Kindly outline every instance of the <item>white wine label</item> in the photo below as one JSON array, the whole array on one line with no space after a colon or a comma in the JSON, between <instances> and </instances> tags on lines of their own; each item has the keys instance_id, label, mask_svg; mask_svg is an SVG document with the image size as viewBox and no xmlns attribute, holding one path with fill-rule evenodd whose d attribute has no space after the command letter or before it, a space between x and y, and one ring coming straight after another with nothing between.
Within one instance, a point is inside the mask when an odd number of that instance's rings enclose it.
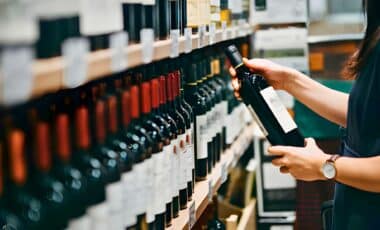
<instances>
[{"instance_id":1,"label":"white wine label","mask_svg":"<svg viewBox=\"0 0 380 230\"><path fill-rule=\"evenodd\" d=\"M261 122L252 106L250 105L249 104L248 108L252 115L255 121L259 127L264 136L268 136L268 132L267 131Z\"/></svg>"},{"instance_id":2,"label":"white wine label","mask_svg":"<svg viewBox=\"0 0 380 230\"><path fill-rule=\"evenodd\" d=\"M149 29L145 28L140 31L140 35L142 47L142 62L145 64L149 63L152 61L154 53L154 45L153 47L154 41L154 33L153 29Z\"/></svg>"},{"instance_id":3,"label":"white wine label","mask_svg":"<svg viewBox=\"0 0 380 230\"><path fill-rule=\"evenodd\" d=\"M83 35L98 35L111 33L123 30L123 21L122 10L120 0L80 0L81 7L80 14L80 30Z\"/></svg>"},{"instance_id":4,"label":"white wine label","mask_svg":"<svg viewBox=\"0 0 380 230\"><path fill-rule=\"evenodd\" d=\"M165 202L165 204L171 202L172 200L172 195L171 188L172 184L171 179L171 156L173 153L173 140L168 146L164 146L164 176L165 178L163 187L164 187L163 193L161 194L164 194Z\"/></svg>"},{"instance_id":5,"label":"white wine label","mask_svg":"<svg viewBox=\"0 0 380 230\"><path fill-rule=\"evenodd\" d=\"M271 225L270 230L292 230L295 228L291 225L282 225L280 226L272 226Z\"/></svg>"},{"instance_id":6,"label":"white wine label","mask_svg":"<svg viewBox=\"0 0 380 230\"><path fill-rule=\"evenodd\" d=\"M87 39L83 38L71 38L65 40L62 46L62 52L64 64L64 69L63 82L64 86L70 88L74 88L84 83L86 79L87 73L87 62L86 58L89 51L89 43Z\"/></svg>"},{"instance_id":7,"label":"white wine label","mask_svg":"<svg viewBox=\"0 0 380 230\"><path fill-rule=\"evenodd\" d=\"M146 195L146 190L145 186L146 182L146 177L145 172L146 174L145 166L146 162L144 161L134 166L136 170L135 186L136 192L140 193L135 197L136 200L135 205L135 211L136 211L135 215L138 215L146 212L146 205L145 207L146 201L145 203Z\"/></svg>"},{"instance_id":8,"label":"white wine label","mask_svg":"<svg viewBox=\"0 0 380 230\"><path fill-rule=\"evenodd\" d=\"M158 158L155 156L161 153L157 153L152 155L150 159L148 160L148 164L146 168L147 172L147 185L146 183L147 189L146 188L147 194L146 205L147 209L146 214L147 221L148 223L152 223L155 219L155 189L154 191L155 187L154 188L157 178L155 173L156 167L156 159Z\"/></svg>"},{"instance_id":9,"label":"white wine label","mask_svg":"<svg viewBox=\"0 0 380 230\"><path fill-rule=\"evenodd\" d=\"M151 215L152 213L152 205L153 205L151 192L153 188L154 180L156 178L153 178L153 170L152 170L154 162L152 157L144 161L145 162L145 166L144 168L145 172L145 176L144 185L145 193L144 205L147 215Z\"/></svg>"},{"instance_id":10,"label":"white wine label","mask_svg":"<svg viewBox=\"0 0 380 230\"><path fill-rule=\"evenodd\" d=\"M152 191L154 194L154 213L157 214L163 213L165 210L166 199L164 195L165 195L165 185L166 187L165 180L166 180L165 175L166 165L165 160L166 154L166 150L163 150L162 152L153 156L155 159L155 167L154 165L155 170L154 177L156 178L154 183L154 188Z\"/></svg>"},{"instance_id":11,"label":"white wine label","mask_svg":"<svg viewBox=\"0 0 380 230\"><path fill-rule=\"evenodd\" d=\"M84 215L80 217L69 221L67 230L87 230L91 229L91 224L89 215L85 214Z\"/></svg>"},{"instance_id":12,"label":"white wine label","mask_svg":"<svg viewBox=\"0 0 380 230\"><path fill-rule=\"evenodd\" d=\"M290 115L287 111L285 107L274 90L273 87L267 87L267 88L261 91L260 92L264 99L266 103L279 123L285 133L288 133L298 127Z\"/></svg>"},{"instance_id":13,"label":"white wine label","mask_svg":"<svg viewBox=\"0 0 380 230\"><path fill-rule=\"evenodd\" d=\"M111 69L114 73L119 72L120 72L126 69L128 65L127 55L126 54L125 50L128 45L128 35L126 32L122 31L123 32L118 32L111 35L110 38L110 48L112 53L111 56Z\"/></svg>"},{"instance_id":14,"label":"white wine label","mask_svg":"<svg viewBox=\"0 0 380 230\"><path fill-rule=\"evenodd\" d=\"M108 217L109 211L109 206L107 202L102 202L102 203L89 207L87 211L89 216L90 216L91 221L90 226L91 226L90 229L100 230L107 229L109 222L108 224L109 215Z\"/></svg>"},{"instance_id":15,"label":"white wine label","mask_svg":"<svg viewBox=\"0 0 380 230\"><path fill-rule=\"evenodd\" d=\"M189 142L187 144L186 148L186 152L187 166L186 179L187 181L191 181L192 179L192 170L193 170L195 166L194 165L194 158L193 145L191 141L192 135L192 130L190 129L188 130L187 131L187 138Z\"/></svg>"},{"instance_id":16,"label":"white wine label","mask_svg":"<svg viewBox=\"0 0 380 230\"><path fill-rule=\"evenodd\" d=\"M9 105L22 102L28 100L31 94L34 80L32 72L32 66L34 55L32 48L26 47L9 47L2 50L0 54L0 97L3 104Z\"/></svg>"},{"instance_id":17,"label":"white wine label","mask_svg":"<svg viewBox=\"0 0 380 230\"><path fill-rule=\"evenodd\" d=\"M196 140L197 150L196 155L197 153L197 159L203 159L207 158L207 143L208 139L207 134L207 115L199 115L201 116L196 116Z\"/></svg>"},{"instance_id":18,"label":"white wine label","mask_svg":"<svg viewBox=\"0 0 380 230\"><path fill-rule=\"evenodd\" d=\"M185 41L185 45L184 52L186 53L190 53L192 50L192 30L189 26L188 28L185 28L184 33Z\"/></svg>"},{"instance_id":19,"label":"white wine label","mask_svg":"<svg viewBox=\"0 0 380 230\"><path fill-rule=\"evenodd\" d=\"M113 229L122 229L123 227L123 185L122 181L120 181L107 185L106 190L106 196L108 201L109 207L109 226Z\"/></svg>"},{"instance_id":20,"label":"white wine label","mask_svg":"<svg viewBox=\"0 0 380 230\"><path fill-rule=\"evenodd\" d=\"M227 23L226 21L222 21L221 23L222 33L222 39L223 41L227 40Z\"/></svg>"},{"instance_id":21,"label":"white wine label","mask_svg":"<svg viewBox=\"0 0 380 230\"><path fill-rule=\"evenodd\" d=\"M178 148L179 166L179 188L182 189L186 189L187 187L187 176L186 178L187 172L188 162L186 154L186 133L178 136L179 140L178 144Z\"/></svg>"},{"instance_id":22,"label":"white wine label","mask_svg":"<svg viewBox=\"0 0 380 230\"><path fill-rule=\"evenodd\" d=\"M216 25L215 23L211 23L209 26L209 44L211 45L215 43L217 41L215 41Z\"/></svg>"},{"instance_id":23,"label":"white wine label","mask_svg":"<svg viewBox=\"0 0 380 230\"><path fill-rule=\"evenodd\" d=\"M139 194L138 191L135 191L135 169L132 169L132 171L124 173L122 176L123 186L123 213L124 211L123 218L123 224L124 228L127 227L135 225L137 222L135 207L135 196Z\"/></svg>"},{"instance_id":24,"label":"white wine label","mask_svg":"<svg viewBox=\"0 0 380 230\"><path fill-rule=\"evenodd\" d=\"M170 31L171 46L170 53L170 58L174 58L179 56L179 41L180 33L179 29L175 29Z\"/></svg>"},{"instance_id":25,"label":"white wine label","mask_svg":"<svg viewBox=\"0 0 380 230\"><path fill-rule=\"evenodd\" d=\"M178 142L178 138L174 140L173 141L173 148L171 152L171 160L170 158L171 171L169 176L171 177L171 183L170 185L171 189L171 193L172 197L178 196L179 187L178 180L178 156L177 158L178 152L177 148Z\"/></svg>"}]
</instances>

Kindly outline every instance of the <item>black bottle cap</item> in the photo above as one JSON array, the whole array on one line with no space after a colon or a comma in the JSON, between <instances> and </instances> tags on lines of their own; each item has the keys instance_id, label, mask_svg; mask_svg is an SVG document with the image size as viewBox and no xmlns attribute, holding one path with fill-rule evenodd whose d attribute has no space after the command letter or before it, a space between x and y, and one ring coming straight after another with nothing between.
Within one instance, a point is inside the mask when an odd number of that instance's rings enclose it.
<instances>
[{"instance_id":1,"label":"black bottle cap","mask_svg":"<svg viewBox=\"0 0 380 230\"><path fill-rule=\"evenodd\" d=\"M235 68L242 64L243 62L242 58L236 46L235 45L231 45L227 47L225 51L226 55L230 61L231 65Z\"/></svg>"}]
</instances>

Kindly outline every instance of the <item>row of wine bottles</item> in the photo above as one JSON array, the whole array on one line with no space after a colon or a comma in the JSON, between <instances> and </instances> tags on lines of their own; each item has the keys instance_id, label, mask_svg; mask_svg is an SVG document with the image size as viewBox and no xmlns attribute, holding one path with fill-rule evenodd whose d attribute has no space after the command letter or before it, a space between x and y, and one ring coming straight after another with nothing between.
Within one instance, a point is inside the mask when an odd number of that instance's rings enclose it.
<instances>
[{"instance_id":1,"label":"row of wine bottles","mask_svg":"<svg viewBox=\"0 0 380 230\"><path fill-rule=\"evenodd\" d=\"M0 110L0 226L13 229L142 229L165 229L193 197L195 181L204 180L219 160L224 150L232 143L246 123L244 106L234 98L227 70L227 64L223 51L225 44L218 44L175 59L169 59L150 64L91 83L76 89L66 90L31 101L26 104ZM242 53L247 54L248 47L246 39L238 40Z\"/></svg>"},{"instance_id":2,"label":"row of wine bottles","mask_svg":"<svg viewBox=\"0 0 380 230\"><path fill-rule=\"evenodd\" d=\"M36 0L31 2L17 1L1 1L0 6L0 45L15 44L36 44L37 58L47 58L61 55L62 44L70 38L84 37L89 39L91 50L105 49L110 46L110 37L117 32L124 31L128 32L130 43L141 42L140 31L146 27L154 30L154 39L168 39L171 30L179 30L183 35L185 27L191 27L195 33L200 25L207 26L214 22L217 27L221 25L223 20L228 25L237 25L239 21L247 21L249 14L249 0L243 0L149 0L140 1L132 0L69 0L65 1L59 0Z\"/></svg>"}]
</instances>

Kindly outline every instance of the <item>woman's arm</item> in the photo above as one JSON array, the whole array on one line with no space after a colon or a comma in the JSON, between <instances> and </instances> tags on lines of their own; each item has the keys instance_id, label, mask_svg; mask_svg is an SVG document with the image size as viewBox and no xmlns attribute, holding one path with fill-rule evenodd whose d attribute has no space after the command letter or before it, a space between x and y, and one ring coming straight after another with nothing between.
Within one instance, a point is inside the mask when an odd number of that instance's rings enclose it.
<instances>
[{"instance_id":1,"label":"woman's arm","mask_svg":"<svg viewBox=\"0 0 380 230\"><path fill-rule=\"evenodd\" d=\"M380 163L380 155L375 157L365 158L356 158L342 157L337 160L335 164L337 170L337 174L336 181L347 185L353 187L366 191L380 193L380 171L379 167Z\"/></svg>"},{"instance_id":2,"label":"woman's arm","mask_svg":"<svg viewBox=\"0 0 380 230\"><path fill-rule=\"evenodd\" d=\"M321 170L322 166L331 155L326 154L318 147L313 139L306 139L306 147L302 148L297 147L279 146L270 147L268 150L269 154L278 157L271 162L276 166L281 167L281 172L285 173L289 173L297 179L307 181L326 180ZM380 165L380 156L375 157L365 158L356 158L342 157L336 160L335 164L337 171L337 175L335 180L343 184L362 190L372 192L380 193L380 170L378 166Z\"/></svg>"},{"instance_id":3,"label":"woman's arm","mask_svg":"<svg viewBox=\"0 0 380 230\"><path fill-rule=\"evenodd\" d=\"M345 127L348 107L348 95L328 88L317 82L305 75L293 69L276 64L268 60L262 59L244 59L245 65L251 69L252 71L261 75L276 89L280 89L288 91L291 94L297 99L319 115L333 122ZM230 69L231 74L233 77L233 85L236 91L235 95L238 96L239 85L238 81L235 77L235 70Z\"/></svg>"},{"instance_id":4,"label":"woman's arm","mask_svg":"<svg viewBox=\"0 0 380 230\"><path fill-rule=\"evenodd\" d=\"M303 74L297 71L293 70L289 70L291 75L289 78L289 82L285 84L285 89L302 103L321 116L341 126L346 127L347 114L348 108L348 94L333 90L323 85Z\"/></svg>"}]
</instances>

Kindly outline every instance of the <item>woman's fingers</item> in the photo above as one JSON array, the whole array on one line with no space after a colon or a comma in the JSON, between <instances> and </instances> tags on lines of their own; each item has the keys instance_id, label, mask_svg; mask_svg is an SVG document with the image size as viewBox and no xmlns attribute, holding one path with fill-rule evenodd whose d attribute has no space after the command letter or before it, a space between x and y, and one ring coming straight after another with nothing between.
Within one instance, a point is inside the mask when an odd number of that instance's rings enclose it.
<instances>
[{"instance_id":1,"label":"woman's fingers","mask_svg":"<svg viewBox=\"0 0 380 230\"><path fill-rule=\"evenodd\" d=\"M288 162L287 158L283 157L278 157L274 159L273 158L272 163L273 165L281 167L282 166L288 166L289 162Z\"/></svg>"},{"instance_id":2,"label":"woman's fingers","mask_svg":"<svg viewBox=\"0 0 380 230\"><path fill-rule=\"evenodd\" d=\"M281 166L283 167L280 167L280 172L284 174L290 173L289 168L285 166Z\"/></svg>"},{"instance_id":3,"label":"woman's fingers","mask_svg":"<svg viewBox=\"0 0 380 230\"><path fill-rule=\"evenodd\" d=\"M258 74L263 74L268 67L268 61L264 59L251 59L243 58L243 60L244 64L254 72Z\"/></svg>"},{"instance_id":4,"label":"woman's fingers","mask_svg":"<svg viewBox=\"0 0 380 230\"><path fill-rule=\"evenodd\" d=\"M234 78L235 76L236 78L236 72L234 68L232 67L230 67L229 70L230 75Z\"/></svg>"}]
</instances>

